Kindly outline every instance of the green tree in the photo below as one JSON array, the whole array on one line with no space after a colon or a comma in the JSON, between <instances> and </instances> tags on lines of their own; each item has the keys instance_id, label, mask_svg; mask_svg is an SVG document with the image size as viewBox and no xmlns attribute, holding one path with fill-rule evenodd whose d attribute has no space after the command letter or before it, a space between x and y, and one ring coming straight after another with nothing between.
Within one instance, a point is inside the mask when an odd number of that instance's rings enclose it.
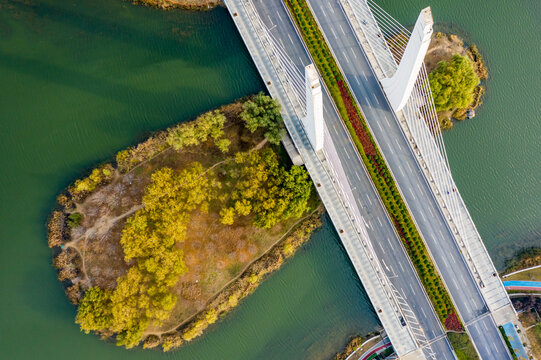
<instances>
[{"instance_id":1,"label":"green tree","mask_svg":"<svg viewBox=\"0 0 541 360\"><path fill-rule=\"evenodd\" d=\"M91 331L99 331L108 328L112 325L113 319L111 311L111 292L107 290L103 290L96 286L89 288L86 292L78 307L78 310L75 322L80 325L82 331L88 333Z\"/></svg>"},{"instance_id":2,"label":"green tree","mask_svg":"<svg viewBox=\"0 0 541 360\"><path fill-rule=\"evenodd\" d=\"M257 129L261 128L265 130L265 137L271 144L279 144L282 136L283 128L283 120L280 111L280 104L275 100L270 97L265 95L261 92L255 96L253 100L250 100L244 103L243 107L243 111L240 116L245 123L247 128L254 133Z\"/></svg>"},{"instance_id":3,"label":"green tree","mask_svg":"<svg viewBox=\"0 0 541 360\"><path fill-rule=\"evenodd\" d=\"M239 174L229 200L221 212L222 222L229 224L233 223L235 216L246 216L254 213L254 224L261 228L269 228L275 225L278 221L292 217L299 217L307 210L307 202L310 196L311 188L311 182L305 169L294 165L289 171L280 166L276 155L272 149L268 148L263 150L236 154L235 161L239 168Z\"/></svg>"},{"instance_id":4,"label":"green tree","mask_svg":"<svg viewBox=\"0 0 541 360\"><path fill-rule=\"evenodd\" d=\"M181 124L169 130L167 141L176 151L186 146L197 145L208 140L210 136L215 142L223 136L223 127L227 117L217 110L208 112L198 117L195 121ZM226 145L222 141L220 150Z\"/></svg>"},{"instance_id":5,"label":"green tree","mask_svg":"<svg viewBox=\"0 0 541 360\"><path fill-rule=\"evenodd\" d=\"M218 148L222 153L226 153L229 151L229 147L231 143L232 142L228 139L220 139L216 141L216 145Z\"/></svg>"},{"instance_id":6,"label":"green tree","mask_svg":"<svg viewBox=\"0 0 541 360\"><path fill-rule=\"evenodd\" d=\"M455 54L449 62L441 61L435 69L428 76L437 111L445 111L457 108L466 108L473 100L473 96L474 90L480 81L475 71L473 62L467 57Z\"/></svg>"}]
</instances>

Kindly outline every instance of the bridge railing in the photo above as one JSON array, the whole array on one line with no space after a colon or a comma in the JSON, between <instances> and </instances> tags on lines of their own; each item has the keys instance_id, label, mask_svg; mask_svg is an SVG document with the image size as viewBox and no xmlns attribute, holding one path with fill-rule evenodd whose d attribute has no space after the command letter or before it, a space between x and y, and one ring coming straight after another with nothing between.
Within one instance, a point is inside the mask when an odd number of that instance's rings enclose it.
<instances>
[{"instance_id":1,"label":"bridge railing","mask_svg":"<svg viewBox=\"0 0 541 360\"><path fill-rule=\"evenodd\" d=\"M413 149L438 202L448 222L459 247L465 255L465 259L472 274L476 278L489 309L493 311L510 304L509 299L494 266L452 177L428 79L426 67L423 65L410 98L405 108L396 115ZM393 77L410 36L410 31L394 19L372 0L340 0L345 10L352 13L347 15L355 19L358 26L356 30L359 40L366 51L372 67L380 80L387 77Z\"/></svg>"},{"instance_id":2,"label":"bridge railing","mask_svg":"<svg viewBox=\"0 0 541 360\"><path fill-rule=\"evenodd\" d=\"M356 243L352 243L356 251L364 252L370 267L366 267L367 263L349 252L353 249L346 244L346 249L359 274L368 293L374 293L371 289L384 292L377 296L371 296L372 301L378 303L378 314L384 324L392 318L392 324L397 326L386 326L390 338L394 339L396 352L412 351L416 348L410 346L413 337L411 333L406 336L407 331L403 332L398 319L402 311L396 298L390 288L388 280L381 268L373 250L358 215L353 210L357 205L351 203L351 197L338 179L341 169L331 165L331 161L328 161L334 146L327 141L327 147L323 153L319 155L310 148L315 155L320 166L324 170L334 189L351 225L356 232ZM287 100L297 115L297 123L305 114L305 88L300 86L298 70L292 68L288 68L287 64L294 64L287 57L286 53L260 18L251 0L227 0L226 5L231 2L241 3L243 8L263 47L267 57L279 79L282 88L286 94ZM288 130L295 132L299 126L295 125L295 131L286 120ZM307 138L301 123L303 140ZM326 137L331 140L327 130Z\"/></svg>"}]
</instances>

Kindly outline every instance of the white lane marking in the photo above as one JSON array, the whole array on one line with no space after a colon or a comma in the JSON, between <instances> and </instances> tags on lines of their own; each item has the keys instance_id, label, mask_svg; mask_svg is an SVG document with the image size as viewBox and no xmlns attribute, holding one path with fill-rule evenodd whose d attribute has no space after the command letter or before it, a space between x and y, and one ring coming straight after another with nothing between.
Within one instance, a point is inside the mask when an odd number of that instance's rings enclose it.
<instances>
[{"instance_id":1,"label":"white lane marking","mask_svg":"<svg viewBox=\"0 0 541 360\"><path fill-rule=\"evenodd\" d=\"M369 98L367 97L365 97L365 99L369 106L372 107L372 105Z\"/></svg>"},{"instance_id":2,"label":"white lane marking","mask_svg":"<svg viewBox=\"0 0 541 360\"><path fill-rule=\"evenodd\" d=\"M411 172L413 173L413 171L410 164L409 165L409 162L405 164L409 167L408 168L410 171Z\"/></svg>"},{"instance_id":3,"label":"white lane marking","mask_svg":"<svg viewBox=\"0 0 541 360\"><path fill-rule=\"evenodd\" d=\"M401 151L402 149L396 137L394 138L396 145L397 143L397 146Z\"/></svg>"},{"instance_id":4,"label":"white lane marking","mask_svg":"<svg viewBox=\"0 0 541 360\"><path fill-rule=\"evenodd\" d=\"M416 295L415 291L414 290L412 285L410 283L409 286L413 294Z\"/></svg>"},{"instance_id":5,"label":"white lane marking","mask_svg":"<svg viewBox=\"0 0 541 360\"><path fill-rule=\"evenodd\" d=\"M298 58L301 65L303 65L303 62L301 57L299 56Z\"/></svg>"},{"instance_id":6,"label":"white lane marking","mask_svg":"<svg viewBox=\"0 0 541 360\"><path fill-rule=\"evenodd\" d=\"M423 211L422 213L421 211L421 215L424 221L426 222L426 218Z\"/></svg>"},{"instance_id":7,"label":"white lane marking","mask_svg":"<svg viewBox=\"0 0 541 360\"><path fill-rule=\"evenodd\" d=\"M342 24L339 24L339 26L343 34L346 35L346 34L343 27L342 28Z\"/></svg>"},{"instance_id":8,"label":"white lane marking","mask_svg":"<svg viewBox=\"0 0 541 360\"><path fill-rule=\"evenodd\" d=\"M399 167L399 171L402 176L405 176L404 172L402 167Z\"/></svg>"},{"instance_id":9,"label":"white lane marking","mask_svg":"<svg viewBox=\"0 0 541 360\"><path fill-rule=\"evenodd\" d=\"M377 97L375 95L374 97L378 105L380 105L380 103Z\"/></svg>"},{"instance_id":10,"label":"white lane marking","mask_svg":"<svg viewBox=\"0 0 541 360\"><path fill-rule=\"evenodd\" d=\"M395 154L393 148L394 147L391 147L389 148L391 153L394 155Z\"/></svg>"},{"instance_id":11,"label":"white lane marking","mask_svg":"<svg viewBox=\"0 0 541 360\"><path fill-rule=\"evenodd\" d=\"M425 313L424 308L421 308L421 311L425 318L426 318L426 314Z\"/></svg>"},{"instance_id":12,"label":"white lane marking","mask_svg":"<svg viewBox=\"0 0 541 360\"><path fill-rule=\"evenodd\" d=\"M379 121L376 123L379 130L382 131L381 125Z\"/></svg>"},{"instance_id":13,"label":"white lane marking","mask_svg":"<svg viewBox=\"0 0 541 360\"><path fill-rule=\"evenodd\" d=\"M361 181L361 179L359 175L359 173L355 173L355 174L359 181Z\"/></svg>"},{"instance_id":14,"label":"white lane marking","mask_svg":"<svg viewBox=\"0 0 541 360\"><path fill-rule=\"evenodd\" d=\"M361 85L361 84L358 77L355 77L355 80L360 87Z\"/></svg>"},{"instance_id":15,"label":"white lane marking","mask_svg":"<svg viewBox=\"0 0 541 360\"><path fill-rule=\"evenodd\" d=\"M497 353L499 353L498 346L497 344L493 342L494 348L495 349Z\"/></svg>"},{"instance_id":16,"label":"white lane marking","mask_svg":"<svg viewBox=\"0 0 541 360\"><path fill-rule=\"evenodd\" d=\"M372 205L372 203L367 193L366 196L367 200L370 205L371 207Z\"/></svg>"},{"instance_id":17,"label":"white lane marking","mask_svg":"<svg viewBox=\"0 0 541 360\"><path fill-rule=\"evenodd\" d=\"M352 49L354 48L350 48L351 51L354 57L357 59L357 56L354 50Z\"/></svg>"},{"instance_id":18,"label":"white lane marking","mask_svg":"<svg viewBox=\"0 0 541 360\"><path fill-rule=\"evenodd\" d=\"M292 45L295 46L294 42L290 34L288 32L288 37Z\"/></svg>"},{"instance_id":19,"label":"white lane marking","mask_svg":"<svg viewBox=\"0 0 541 360\"><path fill-rule=\"evenodd\" d=\"M390 246L393 251L394 251L394 248L392 240L390 240L389 243Z\"/></svg>"},{"instance_id":20,"label":"white lane marking","mask_svg":"<svg viewBox=\"0 0 541 360\"><path fill-rule=\"evenodd\" d=\"M483 326L488 333L489 330L485 322L483 322Z\"/></svg>"},{"instance_id":21,"label":"white lane marking","mask_svg":"<svg viewBox=\"0 0 541 360\"><path fill-rule=\"evenodd\" d=\"M331 28L331 31L333 35L336 39L338 38L334 30L334 28Z\"/></svg>"},{"instance_id":22,"label":"white lane marking","mask_svg":"<svg viewBox=\"0 0 541 360\"><path fill-rule=\"evenodd\" d=\"M349 65L350 61L347 55L344 53L344 55L343 53L344 57Z\"/></svg>"},{"instance_id":23,"label":"white lane marking","mask_svg":"<svg viewBox=\"0 0 541 360\"><path fill-rule=\"evenodd\" d=\"M366 82L367 81L368 81L366 76L364 72L362 74Z\"/></svg>"},{"instance_id":24,"label":"white lane marking","mask_svg":"<svg viewBox=\"0 0 541 360\"><path fill-rule=\"evenodd\" d=\"M378 216L378 219L377 219L380 226L383 226L380 218Z\"/></svg>"},{"instance_id":25,"label":"white lane marking","mask_svg":"<svg viewBox=\"0 0 541 360\"><path fill-rule=\"evenodd\" d=\"M420 192L422 193L422 189L421 188L420 183L417 183L417 186Z\"/></svg>"},{"instance_id":26,"label":"white lane marking","mask_svg":"<svg viewBox=\"0 0 541 360\"><path fill-rule=\"evenodd\" d=\"M330 12L334 14L334 11L331 5L329 8L330 11L332 11Z\"/></svg>"},{"instance_id":27,"label":"white lane marking","mask_svg":"<svg viewBox=\"0 0 541 360\"><path fill-rule=\"evenodd\" d=\"M405 270L401 262L400 261L399 265L403 273Z\"/></svg>"},{"instance_id":28,"label":"white lane marking","mask_svg":"<svg viewBox=\"0 0 541 360\"><path fill-rule=\"evenodd\" d=\"M346 151L346 156L347 156L350 161L351 159L351 158L348 151Z\"/></svg>"},{"instance_id":29,"label":"white lane marking","mask_svg":"<svg viewBox=\"0 0 541 360\"><path fill-rule=\"evenodd\" d=\"M275 13L278 15L279 18L283 23L282 18L279 12Z\"/></svg>"}]
</instances>

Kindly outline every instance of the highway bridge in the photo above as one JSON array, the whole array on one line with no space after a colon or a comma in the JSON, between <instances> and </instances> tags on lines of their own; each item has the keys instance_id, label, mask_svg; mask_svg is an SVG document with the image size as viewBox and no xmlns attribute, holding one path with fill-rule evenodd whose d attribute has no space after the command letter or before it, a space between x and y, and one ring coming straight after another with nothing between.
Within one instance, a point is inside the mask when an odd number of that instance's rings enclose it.
<instances>
[{"instance_id":1,"label":"highway bridge","mask_svg":"<svg viewBox=\"0 0 541 360\"><path fill-rule=\"evenodd\" d=\"M456 358L435 312L355 147L325 87L319 84L312 60L282 0L224 0L270 94L282 104L282 113L288 133L300 158L307 168L345 248L398 355L405 359L452 359ZM400 110L390 103L381 80L392 77L397 71L399 61L385 42L385 31L405 31L374 3L364 0L307 0L384 157L472 340L481 359L511 359L497 325L518 320L509 299L450 174L440 133L434 133L426 124L430 115L418 109L419 96L426 73L421 72L412 92ZM313 127L314 111L323 114L319 130Z\"/></svg>"}]
</instances>

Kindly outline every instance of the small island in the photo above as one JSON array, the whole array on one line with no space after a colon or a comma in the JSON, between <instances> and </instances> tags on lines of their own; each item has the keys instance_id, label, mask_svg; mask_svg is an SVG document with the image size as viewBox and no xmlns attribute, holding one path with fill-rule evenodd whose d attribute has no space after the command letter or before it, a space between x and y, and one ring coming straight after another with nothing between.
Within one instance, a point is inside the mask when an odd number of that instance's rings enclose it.
<instances>
[{"instance_id":1,"label":"small island","mask_svg":"<svg viewBox=\"0 0 541 360\"><path fill-rule=\"evenodd\" d=\"M163 9L176 9L193 10L207 10L212 9L223 4L222 0L132 0L134 3L149 6L151 6Z\"/></svg>"},{"instance_id":2,"label":"small island","mask_svg":"<svg viewBox=\"0 0 541 360\"><path fill-rule=\"evenodd\" d=\"M428 72L428 76L441 129L449 129L453 127L452 119L460 121L475 115L475 111L482 103L482 97L485 91L484 87L480 85L481 80L488 79L488 72L481 55L478 50L476 45L466 46L463 40L456 35L448 35L438 32L434 34L425 58L425 64Z\"/></svg>"},{"instance_id":3,"label":"small island","mask_svg":"<svg viewBox=\"0 0 541 360\"><path fill-rule=\"evenodd\" d=\"M116 167L109 163L97 167L86 177L76 181L58 198L59 208L50 216L48 242L54 253L53 263L70 301L78 306L76 321L85 333L95 332L105 339L115 339L117 345L131 348L143 343L144 348L161 347L167 351L195 338L257 288L264 276L276 270L309 238L312 231L321 225L320 218L323 210L306 170L300 166L291 165L284 148L280 146L283 127L279 103L262 93L203 114L191 122L185 122L153 135L144 142L116 154Z\"/></svg>"}]
</instances>

